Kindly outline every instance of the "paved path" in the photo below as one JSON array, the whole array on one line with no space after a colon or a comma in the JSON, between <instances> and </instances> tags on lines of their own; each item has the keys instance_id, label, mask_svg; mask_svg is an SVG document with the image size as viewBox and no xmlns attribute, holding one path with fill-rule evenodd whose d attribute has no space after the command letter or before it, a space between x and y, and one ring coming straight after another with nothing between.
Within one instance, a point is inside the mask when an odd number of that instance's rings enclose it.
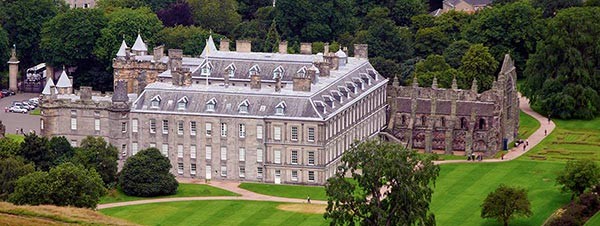
<instances>
[{"instance_id":1,"label":"paved path","mask_svg":"<svg viewBox=\"0 0 600 226\"><path fill-rule=\"evenodd\" d=\"M6 133L15 133L17 129L23 128L23 132L27 133L32 130L39 134L40 130L40 116L27 114L6 112L4 111L5 107L8 107L12 105L13 101L22 101L27 100L34 97L38 97L40 94L26 93L18 93L18 94L0 99L0 119L6 127Z\"/></svg>"},{"instance_id":2,"label":"paved path","mask_svg":"<svg viewBox=\"0 0 600 226\"><path fill-rule=\"evenodd\" d=\"M524 154L530 150L542 141L546 136L546 134L550 134L555 128L555 123L552 121L548 121L548 118L532 110L530 106L529 101L526 97L520 96L519 106L522 111L536 119L540 124L540 128L534 132L531 136L527 138L529 145L526 149L523 148L524 144L522 144L509 150L509 152L505 155L503 160L499 158L497 159L485 159L480 162L497 162L514 160ZM443 161L434 161L435 164L461 163L470 162L466 160L445 160Z\"/></svg>"},{"instance_id":3,"label":"paved path","mask_svg":"<svg viewBox=\"0 0 600 226\"><path fill-rule=\"evenodd\" d=\"M214 200L235 200L258 201L287 202L285 203L306 203L306 199L299 199L279 197L264 195L249 191L238 187L240 183L228 181L212 181L209 185L236 193L241 196L219 196L197 197L189 197L167 198L152 199L122 202L98 205L97 209L101 209L124 206L144 204L183 201ZM500 159L486 159L481 162L498 162L514 160L541 142L545 137L545 129L548 135L554 130L555 126L554 122L546 120L547 118L533 111L530 107L528 98L520 97L520 109L527 114L533 117L540 122L540 128L536 131L528 138L529 142L529 147L524 151L523 145L513 148L504 156L504 160ZM447 160L443 161L435 161L436 164L458 163L469 162L465 160ZM183 179L179 179L180 182L185 183L205 184L203 180ZM312 200L311 204L327 204L326 201Z\"/></svg>"}]
</instances>

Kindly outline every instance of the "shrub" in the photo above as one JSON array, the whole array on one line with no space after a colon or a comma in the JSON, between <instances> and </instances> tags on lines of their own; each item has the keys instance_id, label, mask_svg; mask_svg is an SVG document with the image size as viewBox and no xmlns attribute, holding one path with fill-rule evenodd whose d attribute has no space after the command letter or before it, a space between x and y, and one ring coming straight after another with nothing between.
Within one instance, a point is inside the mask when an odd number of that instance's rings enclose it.
<instances>
[{"instance_id":1,"label":"shrub","mask_svg":"<svg viewBox=\"0 0 600 226\"><path fill-rule=\"evenodd\" d=\"M135 196L150 197L155 196L175 194L177 190L178 184L174 176L168 171L172 168L168 158L164 156L155 148L150 148L141 151L127 160L119 177L119 184L124 193L128 195Z\"/></svg>"}]
</instances>

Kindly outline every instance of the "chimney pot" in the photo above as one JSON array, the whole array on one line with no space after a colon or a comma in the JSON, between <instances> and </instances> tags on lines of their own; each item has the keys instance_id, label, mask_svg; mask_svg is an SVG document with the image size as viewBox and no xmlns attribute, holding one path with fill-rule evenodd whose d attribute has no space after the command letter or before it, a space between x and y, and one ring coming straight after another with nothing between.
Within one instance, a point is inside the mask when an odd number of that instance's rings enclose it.
<instances>
[{"instance_id":1,"label":"chimney pot","mask_svg":"<svg viewBox=\"0 0 600 226\"><path fill-rule=\"evenodd\" d=\"M219 51L230 51L229 48L230 43L229 39L225 38L222 38L220 41L220 46Z\"/></svg>"},{"instance_id":2,"label":"chimney pot","mask_svg":"<svg viewBox=\"0 0 600 226\"><path fill-rule=\"evenodd\" d=\"M312 54L312 43L301 43L300 52L302 54Z\"/></svg>"},{"instance_id":3,"label":"chimney pot","mask_svg":"<svg viewBox=\"0 0 600 226\"><path fill-rule=\"evenodd\" d=\"M261 78L259 73L255 72L252 72L255 74L251 74L251 78L250 85L251 89L261 90Z\"/></svg>"},{"instance_id":4,"label":"chimney pot","mask_svg":"<svg viewBox=\"0 0 600 226\"><path fill-rule=\"evenodd\" d=\"M164 45L162 45L155 47L153 50L153 56L154 61L160 61L164 55Z\"/></svg>"},{"instance_id":5,"label":"chimney pot","mask_svg":"<svg viewBox=\"0 0 600 226\"><path fill-rule=\"evenodd\" d=\"M236 51L239 52L251 52L251 42L248 40L236 40Z\"/></svg>"},{"instance_id":6,"label":"chimney pot","mask_svg":"<svg viewBox=\"0 0 600 226\"><path fill-rule=\"evenodd\" d=\"M287 52L288 42L286 41L281 41L279 44L279 53L282 54L287 54Z\"/></svg>"}]
</instances>

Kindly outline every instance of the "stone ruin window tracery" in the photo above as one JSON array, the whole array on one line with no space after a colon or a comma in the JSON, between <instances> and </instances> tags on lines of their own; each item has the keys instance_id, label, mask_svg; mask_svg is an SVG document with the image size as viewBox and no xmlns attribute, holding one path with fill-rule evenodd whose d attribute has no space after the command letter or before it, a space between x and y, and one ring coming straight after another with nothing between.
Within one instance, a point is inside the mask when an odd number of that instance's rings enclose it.
<instances>
[{"instance_id":1,"label":"stone ruin window tracery","mask_svg":"<svg viewBox=\"0 0 600 226\"><path fill-rule=\"evenodd\" d=\"M467 129L467 122L466 118L462 117L460 120L460 128L463 129Z\"/></svg>"},{"instance_id":2,"label":"stone ruin window tracery","mask_svg":"<svg viewBox=\"0 0 600 226\"><path fill-rule=\"evenodd\" d=\"M484 118L480 118L479 123L479 130L485 130L486 128L486 122Z\"/></svg>"}]
</instances>

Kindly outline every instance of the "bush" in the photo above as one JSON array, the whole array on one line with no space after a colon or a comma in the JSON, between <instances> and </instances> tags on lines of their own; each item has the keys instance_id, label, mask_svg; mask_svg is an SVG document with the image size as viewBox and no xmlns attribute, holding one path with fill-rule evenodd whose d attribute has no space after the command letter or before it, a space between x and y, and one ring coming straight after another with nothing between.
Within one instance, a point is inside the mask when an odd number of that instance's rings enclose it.
<instances>
[{"instance_id":1,"label":"bush","mask_svg":"<svg viewBox=\"0 0 600 226\"><path fill-rule=\"evenodd\" d=\"M11 158L0 159L0 200L4 200L14 191L15 183L20 177L28 174L34 172L34 168L33 164L25 164L24 160L20 157L9 157Z\"/></svg>"},{"instance_id":2,"label":"bush","mask_svg":"<svg viewBox=\"0 0 600 226\"><path fill-rule=\"evenodd\" d=\"M124 193L128 195L134 196L151 197L155 196L175 194L177 190L178 184L174 176L168 171L172 168L168 158L162 155L158 149L154 148L150 148L141 151L127 160L123 168L119 177L119 184Z\"/></svg>"}]
</instances>

